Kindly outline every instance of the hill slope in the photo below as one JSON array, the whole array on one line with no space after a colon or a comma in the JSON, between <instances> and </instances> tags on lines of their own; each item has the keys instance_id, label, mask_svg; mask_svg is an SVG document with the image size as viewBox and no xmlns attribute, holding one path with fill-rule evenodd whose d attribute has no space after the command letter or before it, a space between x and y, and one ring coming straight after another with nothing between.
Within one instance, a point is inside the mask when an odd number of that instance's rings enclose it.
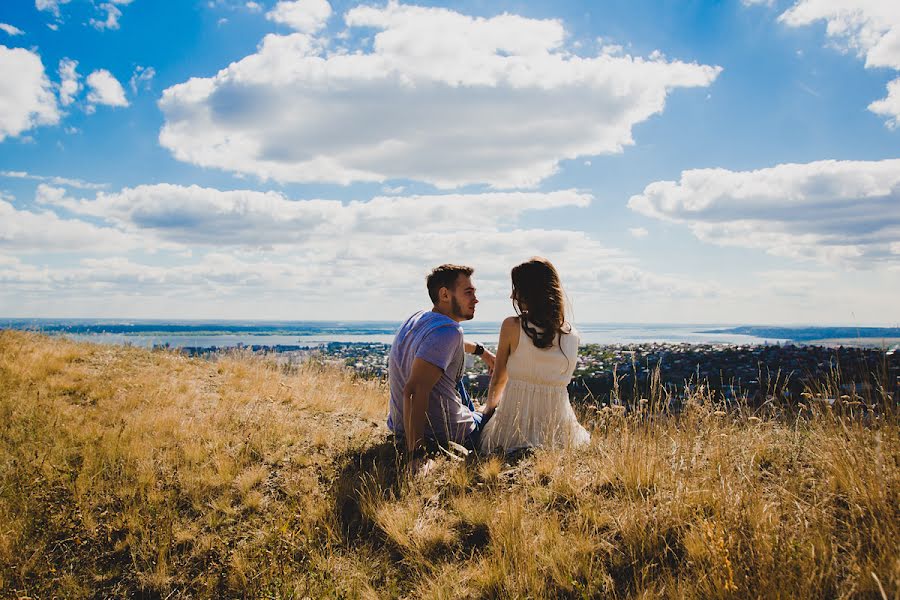
<instances>
[{"instance_id":1,"label":"hill slope","mask_svg":"<svg viewBox=\"0 0 900 600\"><path fill-rule=\"evenodd\" d=\"M626 417L608 408L584 413L594 439L585 451L539 451L507 463L498 458L440 459L428 479L406 478L382 425L387 393L379 384L358 380L346 372L313 364L289 371L256 356L232 356L209 362L171 353L73 343L22 332L0 331L0 588L7 597L320 597L324 596L503 597L897 597L900 587L900 430L893 410L868 411L864 418L856 402L818 409L814 401L798 413L719 412L700 390L680 417L645 412Z\"/></svg>"}]
</instances>

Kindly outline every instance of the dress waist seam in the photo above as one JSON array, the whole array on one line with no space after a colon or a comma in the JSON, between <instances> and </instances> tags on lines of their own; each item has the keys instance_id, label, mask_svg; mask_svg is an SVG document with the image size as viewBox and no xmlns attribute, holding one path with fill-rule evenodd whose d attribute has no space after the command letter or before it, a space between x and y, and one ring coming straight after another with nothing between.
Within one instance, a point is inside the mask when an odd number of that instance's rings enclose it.
<instances>
[{"instance_id":1,"label":"dress waist seam","mask_svg":"<svg viewBox=\"0 0 900 600\"><path fill-rule=\"evenodd\" d=\"M541 381L524 379L510 376L509 381L510 384L515 383L530 386L545 388L550 388L566 390L568 384L564 383Z\"/></svg>"}]
</instances>

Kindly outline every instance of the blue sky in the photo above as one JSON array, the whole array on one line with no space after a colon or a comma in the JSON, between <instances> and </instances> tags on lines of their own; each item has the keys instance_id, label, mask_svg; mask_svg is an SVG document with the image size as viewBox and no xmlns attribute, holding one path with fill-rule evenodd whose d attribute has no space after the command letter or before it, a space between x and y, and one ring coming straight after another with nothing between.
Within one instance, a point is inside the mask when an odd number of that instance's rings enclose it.
<instances>
[{"instance_id":1,"label":"blue sky","mask_svg":"<svg viewBox=\"0 0 900 600\"><path fill-rule=\"evenodd\" d=\"M10 317L114 317L285 319L399 319L427 302L422 278L431 266L449 261L473 264L482 301L477 318L493 320L508 314L508 271L535 253L550 258L561 272L577 321L897 325L900 269L900 5L870 0L814 0L706 2L548 2L362 3L319 0L178 2L13 0L0 6L0 315Z\"/></svg>"}]
</instances>

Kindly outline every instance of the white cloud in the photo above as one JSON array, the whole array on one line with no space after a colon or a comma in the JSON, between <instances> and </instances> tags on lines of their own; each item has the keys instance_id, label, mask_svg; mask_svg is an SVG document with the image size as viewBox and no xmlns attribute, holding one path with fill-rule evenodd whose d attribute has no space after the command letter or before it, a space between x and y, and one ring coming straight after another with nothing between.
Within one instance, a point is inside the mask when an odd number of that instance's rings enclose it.
<instances>
[{"instance_id":1,"label":"white cloud","mask_svg":"<svg viewBox=\"0 0 900 600\"><path fill-rule=\"evenodd\" d=\"M22 294L31 291L40 293L48 291L48 273L46 268L22 262L18 257L0 255L0 284L0 303L2 303L2 291L12 297L15 304L8 306L7 310L16 306L21 307ZM17 296L19 301L14 301Z\"/></svg>"},{"instance_id":2,"label":"white cloud","mask_svg":"<svg viewBox=\"0 0 900 600\"><path fill-rule=\"evenodd\" d=\"M325 200L290 200L277 192L229 191L161 184L96 194L94 199L80 200L69 197L62 188L40 184L34 201L44 212L17 211L9 205L2 221L15 232L1 237L5 248L31 254L72 249L106 251L109 256L82 262L78 268L63 267L46 270L45 284L65 295L100 286L109 293L174 295L187 291L208 298L264 293L289 299L302 289L304 302L321 302L321 310L333 310L337 298L352 298L354 312L379 298L398 295L415 306L425 297L420 287L423 273L436 264L455 261L477 264L480 289L494 301L497 317L507 304L509 268L534 254L549 256L572 283L571 291L586 299L601 297L613 302L635 292L647 297L715 297L722 292L716 285L647 272L621 251L604 246L582 231L524 228L516 224L522 214L553 208L588 206L592 196L572 190L544 193L521 192L373 198L369 201L344 203ZM167 265L137 263L120 257L123 250L191 249L204 258L184 256ZM46 209L53 207L92 221L64 220ZM213 254L217 257L215 265L206 259Z\"/></svg>"},{"instance_id":3,"label":"white cloud","mask_svg":"<svg viewBox=\"0 0 900 600\"><path fill-rule=\"evenodd\" d=\"M249 1L245 3L245 7L252 12L261 12L262 8L262 6L258 3L254 1Z\"/></svg>"},{"instance_id":4,"label":"white cloud","mask_svg":"<svg viewBox=\"0 0 900 600\"><path fill-rule=\"evenodd\" d=\"M873 102L867 108L874 113L886 117L888 127L894 129L900 126L900 77L887 84L888 96L883 99Z\"/></svg>"},{"instance_id":5,"label":"white cloud","mask_svg":"<svg viewBox=\"0 0 900 600\"><path fill-rule=\"evenodd\" d=\"M9 35L14 36L23 35L24 33L22 30L12 25L5 23L0 23L0 29Z\"/></svg>"},{"instance_id":6,"label":"white cloud","mask_svg":"<svg viewBox=\"0 0 900 600\"><path fill-rule=\"evenodd\" d=\"M271 11L266 14L266 18L272 21L286 25L297 31L307 33L314 33L324 27L331 15L332 10L328 0L280 0Z\"/></svg>"},{"instance_id":7,"label":"white cloud","mask_svg":"<svg viewBox=\"0 0 900 600\"><path fill-rule=\"evenodd\" d=\"M138 242L134 237L113 229L100 227L75 219L69 220L63 219L51 211L32 212L15 208L11 203L0 199L0 249L33 252L67 252L74 251L83 252L114 251L118 252L136 247ZM46 192L52 194L52 188Z\"/></svg>"},{"instance_id":8,"label":"white cloud","mask_svg":"<svg viewBox=\"0 0 900 600\"><path fill-rule=\"evenodd\" d=\"M133 0L113 0L110 2L98 4L98 10L106 13L105 18L99 19L92 18L89 23L99 30L110 30L119 28L119 20L122 14L121 9L117 7L130 4Z\"/></svg>"},{"instance_id":9,"label":"white cloud","mask_svg":"<svg viewBox=\"0 0 900 600\"><path fill-rule=\"evenodd\" d=\"M35 6L37 10L50 12L58 18L60 14L59 7L62 4L67 4L71 0L35 0Z\"/></svg>"},{"instance_id":10,"label":"white cloud","mask_svg":"<svg viewBox=\"0 0 900 600\"><path fill-rule=\"evenodd\" d=\"M89 24L98 30L119 29L119 20L122 14L120 6L125 6L132 3L134 0L111 0L108 2L92 3L100 18L90 18ZM49 12L54 15L57 19L61 19L60 6L67 4L72 0L35 0L35 6L38 10ZM55 31L59 28L57 24L48 24L48 27Z\"/></svg>"},{"instance_id":11,"label":"white cloud","mask_svg":"<svg viewBox=\"0 0 900 600\"><path fill-rule=\"evenodd\" d=\"M774 4L774 0L741 0L741 3L745 6L750 6L761 5L770 7Z\"/></svg>"},{"instance_id":12,"label":"white cloud","mask_svg":"<svg viewBox=\"0 0 900 600\"><path fill-rule=\"evenodd\" d=\"M60 79L59 94L60 102L63 106L67 106L72 103L77 95L83 87L79 80L79 76L76 70L78 62L67 58L62 58L59 64L59 73Z\"/></svg>"},{"instance_id":13,"label":"white cloud","mask_svg":"<svg viewBox=\"0 0 900 600\"><path fill-rule=\"evenodd\" d=\"M181 243L205 244L217 246L242 245L269 246L371 233L398 235L407 232L446 231L449 226L458 233L495 228L499 220L514 223L522 212L563 207L586 207L591 201L591 195L571 190L543 193L518 192L473 194L450 194L438 196L376 197L369 201L344 204L335 200L291 200L279 193L246 190L226 191L196 186L187 187L167 184L157 184L124 189L117 193L100 193L92 200L44 197L43 202L63 207L73 212L105 219L120 226L154 231L162 238Z\"/></svg>"},{"instance_id":14,"label":"white cloud","mask_svg":"<svg viewBox=\"0 0 900 600\"><path fill-rule=\"evenodd\" d=\"M645 228L641 227L635 228L629 228L628 230L631 235L635 238L640 239L647 237L649 235L649 231Z\"/></svg>"},{"instance_id":15,"label":"white cloud","mask_svg":"<svg viewBox=\"0 0 900 600\"><path fill-rule=\"evenodd\" d=\"M92 18L89 23L95 28L99 30L112 29L119 29L119 19L122 13L120 9L113 4L109 3L103 3L99 5L99 9L106 12L105 18L101 19Z\"/></svg>"},{"instance_id":16,"label":"white cloud","mask_svg":"<svg viewBox=\"0 0 900 600\"><path fill-rule=\"evenodd\" d=\"M801 259L816 259L823 262L865 267L892 260L890 246L900 238L900 158L877 161L822 161L805 164L784 164L756 171L736 172L723 169L699 169L682 172L681 181L658 181L647 186L642 193L631 197L627 206L640 213L653 217L686 224L698 238L715 244L763 249L772 254Z\"/></svg>"},{"instance_id":17,"label":"white cloud","mask_svg":"<svg viewBox=\"0 0 900 600\"><path fill-rule=\"evenodd\" d=\"M87 84L90 89L87 97L88 103L123 107L129 104L125 96L124 89L117 79L108 71L104 69L93 71L87 78Z\"/></svg>"},{"instance_id":18,"label":"white cloud","mask_svg":"<svg viewBox=\"0 0 900 600\"><path fill-rule=\"evenodd\" d=\"M827 35L839 50L854 53L865 58L865 68L886 68L900 70L900 2L880 0L799 0L779 17L780 21L794 27L807 26L821 20L827 23ZM900 77L889 84L888 97L870 104L868 108L875 113L886 117L889 126L896 127L900 121Z\"/></svg>"},{"instance_id":19,"label":"white cloud","mask_svg":"<svg viewBox=\"0 0 900 600\"><path fill-rule=\"evenodd\" d=\"M633 143L631 127L662 111L669 93L675 88L709 86L720 68L667 60L658 54L650 58L601 54L593 57L576 56L564 47L566 33L560 21L530 19L508 14L490 18L475 18L445 9L390 4L384 7L356 7L343 16L348 29L376 29L373 45L324 50L330 42L302 33L265 36L256 53L234 63L209 78L195 78L165 90L159 104L166 118L159 140L180 161L283 181L380 181L408 178L450 188L471 183L488 183L497 188L533 186L557 171L560 160L616 152Z\"/></svg>"},{"instance_id":20,"label":"white cloud","mask_svg":"<svg viewBox=\"0 0 900 600\"><path fill-rule=\"evenodd\" d=\"M108 185L88 182L78 179L55 176L45 176L37 175L22 171L0 171L0 177L32 180L50 183L49 184L66 186L79 189L103 189Z\"/></svg>"},{"instance_id":21,"label":"white cloud","mask_svg":"<svg viewBox=\"0 0 900 600\"><path fill-rule=\"evenodd\" d=\"M38 185L35 191L35 203L43 205L62 205L66 199L66 189L61 187L56 187L42 183Z\"/></svg>"},{"instance_id":22,"label":"white cloud","mask_svg":"<svg viewBox=\"0 0 900 600\"><path fill-rule=\"evenodd\" d=\"M59 123L60 116L52 86L45 73L41 58L36 53L20 48L9 48L0 44L0 142L10 136L16 136L39 125L49 125Z\"/></svg>"},{"instance_id":23,"label":"white cloud","mask_svg":"<svg viewBox=\"0 0 900 600\"><path fill-rule=\"evenodd\" d=\"M153 67L146 67L138 65L135 69L129 82L130 87L133 93L137 93L139 87L149 90L151 82L157 73Z\"/></svg>"},{"instance_id":24,"label":"white cloud","mask_svg":"<svg viewBox=\"0 0 900 600\"><path fill-rule=\"evenodd\" d=\"M617 306L625 298L716 298L722 291L709 284L647 273L579 232L547 230L488 231L476 237L455 235L451 232L413 232L395 236L371 235L322 243L300 245L285 253L212 252L171 264L137 261L119 256L81 259L76 267L20 263L0 270L0 307L12 300L19 311L24 293L39 285L41 295L32 299L44 304L50 297L64 299L48 312L69 311L81 297L88 309L100 291L105 299L118 295L136 298L124 307L131 315L139 311L149 316L159 316L159 306L168 296L188 300L183 307L196 316L211 317L213 307L225 302L232 312L243 304L251 311L264 301L270 318L291 318L301 306L305 318L334 318L335 310L375 318L399 318L406 312L427 304L423 275L433 266L450 260L475 265L482 318L498 318L509 310L509 268L536 253L550 257L563 275L569 294L589 304L592 298L608 298ZM110 310L104 299L104 310Z\"/></svg>"}]
</instances>

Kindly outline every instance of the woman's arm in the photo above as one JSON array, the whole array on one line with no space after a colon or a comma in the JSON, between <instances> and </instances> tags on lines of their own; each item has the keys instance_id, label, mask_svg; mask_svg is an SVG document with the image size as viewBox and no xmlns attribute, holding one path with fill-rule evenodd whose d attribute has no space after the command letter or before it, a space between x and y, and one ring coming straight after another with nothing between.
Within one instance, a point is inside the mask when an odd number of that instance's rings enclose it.
<instances>
[{"instance_id":1,"label":"woman's arm","mask_svg":"<svg viewBox=\"0 0 900 600\"><path fill-rule=\"evenodd\" d=\"M499 403L504 389L508 380L507 366L508 360L518 340L519 317L509 317L502 322L497 352L488 392L488 396L484 411L485 416L491 415Z\"/></svg>"}]
</instances>

